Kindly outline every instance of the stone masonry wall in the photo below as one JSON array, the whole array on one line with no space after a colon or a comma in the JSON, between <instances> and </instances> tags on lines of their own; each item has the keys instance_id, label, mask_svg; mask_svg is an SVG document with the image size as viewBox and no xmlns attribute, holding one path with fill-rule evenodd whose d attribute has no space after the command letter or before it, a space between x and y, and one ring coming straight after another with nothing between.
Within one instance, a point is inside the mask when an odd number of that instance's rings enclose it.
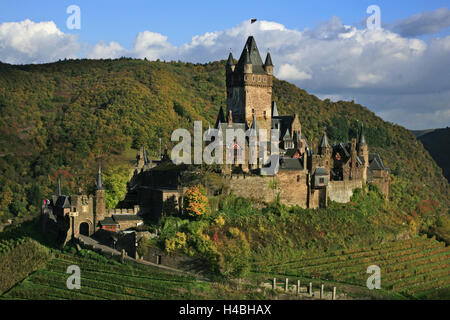
<instances>
[{"instance_id":1,"label":"stone masonry wall","mask_svg":"<svg viewBox=\"0 0 450 320\"><path fill-rule=\"evenodd\" d=\"M330 200L341 203L345 203L349 202L351 197L353 194L353 190L358 188L362 188L362 180L345 180L341 181L329 181L328 194Z\"/></svg>"}]
</instances>

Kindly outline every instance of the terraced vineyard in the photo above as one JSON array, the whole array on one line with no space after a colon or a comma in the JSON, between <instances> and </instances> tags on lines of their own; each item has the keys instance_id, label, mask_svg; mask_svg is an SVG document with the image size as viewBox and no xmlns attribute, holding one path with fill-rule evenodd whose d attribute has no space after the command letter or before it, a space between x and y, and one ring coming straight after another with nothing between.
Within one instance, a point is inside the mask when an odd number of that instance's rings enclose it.
<instances>
[{"instance_id":1,"label":"terraced vineyard","mask_svg":"<svg viewBox=\"0 0 450 320\"><path fill-rule=\"evenodd\" d=\"M438 242L434 238L430 239L423 237L404 241L392 242L366 248L347 250L342 250L322 255L310 256L305 258L274 265L257 267L258 272L278 274L293 277L307 277L362 286L366 286L367 279L370 275L366 273L368 266L373 265L379 266L381 270L381 285L383 289L413 297L422 296L437 289L450 288L450 247L446 247L444 243Z\"/></svg>"},{"instance_id":2,"label":"terraced vineyard","mask_svg":"<svg viewBox=\"0 0 450 320\"><path fill-rule=\"evenodd\" d=\"M48 262L45 268L36 271L1 297L1 299L31 299L35 300L60 299L80 299L84 300L107 299L122 300L133 299L201 299L210 289L210 283L197 282L194 278L166 273L155 268L143 266L114 263L110 261L99 262L93 259L78 257L66 254L57 254L57 257ZM66 282L69 275L65 272L70 265L79 265L81 272L81 290L67 290Z\"/></svg>"}]
</instances>

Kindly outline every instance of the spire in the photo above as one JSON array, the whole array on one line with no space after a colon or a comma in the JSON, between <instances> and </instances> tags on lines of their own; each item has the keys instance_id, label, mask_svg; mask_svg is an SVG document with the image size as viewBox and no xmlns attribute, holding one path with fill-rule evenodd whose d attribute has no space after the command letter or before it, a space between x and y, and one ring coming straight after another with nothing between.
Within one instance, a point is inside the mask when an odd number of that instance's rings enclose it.
<instances>
[{"instance_id":1,"label":"spire","mask_svg":"<svg viewBox=\"0 0 450 320\"><path fill-rule=\"evenodd\" d=\"M96 190L103 190L105 189L103 185L103 181L102 177L101 166L99 166L98 174L96 184Z\"/></svg>"},{"instance_id":2,"label":"spire","mask_svg":"<svg viewBox=\"0 0 450 320\"><path fill-rule=\"evenodd\" d=\"M60 196L62 195L61 186L61 180L59 176L58 178L58 182L57 191L57 195Z\"/></svg>"},{"instance_id":3,"label":"spire","mask_svg":"<svg viewBox=\"0 0 450 320\"><path fill-rule=\"evenodd\" d=\"M320 147L321 149L326 148L330 148L330 143L329 145L328 138L326 132L326 130L323 135L320 143Z\"/></svg>"},{"instance_id":4,"label":"spire","mask_svg":"<svg viewBox=\"0 0 450 320\"><path fill-rule=\"evenodd\" d=\"M224 123L225 122L225 118L224 114L223 109L221 106L217 117L217 119L215 125L216 130L218 128L220 123Z\"/></svg>"},{"instance_id":5,"label":"spire","mask_svg":"<svg viewBox=\"0 0 450 320\"><path fill-rule=\"evenodd\" d=\"M253 73L261 74L265 74L266 72L264 68L264 65L257 47L256 42L253 36L250 36L247 40L239 60L236 66L236 70L240 72L244 72L244 66L247 64L252 64L252 69Z\"/></svg>"},{"instance_id":6,"label":"spire","mask_svg":"<svg viewBox=\"0 0 450 320\"><path fill-rule=\"evenodd\" d=\"M229 56L227 62L227 66L233 66L234 64L234 59L231 51L230 50Z\"/></svg>"},{"instance_id":7,"label":"spire","mask_svg":"<svg viewBox=\"0 0 450 320\"><path fill-rule=\"evenodd\" d=\"M272 103L272 117L274 117L279 116L276 103L274 100Z\"/></svg>"},{"instance_id":8,"label":"spire","mask_svg":"<svg viewBox=\"0 0 450 320\"><path fill-rule=\"evenodd\" d=\"M364 126L363 124L361 130L361 131L358 144L361 146L363 145L367 145L365 137Z\"/></svg>"},{"instance_id":9,"label":"spire","mask_svg":"<svg viewBox=\"0 0 450 320\"><path fill-rule=\"evenodd\" d=\"M267 55L265 62L265 66L267 67L268 66L273 66L272 60L271 57L270 52L268 52Z\"/></svg>"}]
</instances>

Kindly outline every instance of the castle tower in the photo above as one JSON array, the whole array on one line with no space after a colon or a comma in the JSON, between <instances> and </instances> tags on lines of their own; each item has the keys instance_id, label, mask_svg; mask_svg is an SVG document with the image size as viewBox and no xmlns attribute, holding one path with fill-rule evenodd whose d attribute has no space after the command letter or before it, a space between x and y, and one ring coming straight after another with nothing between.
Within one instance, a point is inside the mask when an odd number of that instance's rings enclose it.
<instances>
[{"instance_id":1,"label":"castle tower","mask_svg":"<svg viewBox=\"0 0 450 320\"><path fill-rule=\"evenodd\" d=\"M254 115L261 129L265 129L270 130L271 126L272 104L273 66L272 60L269 53L264 64L263 64L260 54L253 36L250 36L247 41L239 60L235 66L232 58L232 54L230 53L226 68L227 100L227 114L231 109L233 116L233 121L239 123L246 123L249 128Z\"/></svg>"},{"instance_id":2,"label":"castle tower","mask_svg":"<svg viewBox=\"0 0 450 320\"><path fill-rule=\"evenodd\" d=\"M101 168L100 166L99 168L96 184L95 193L94 203L95 207L94 218L94 228L96 231L98 227L98 223L103 220L104 220L106 211L106 198L105 189L103 183Z\"/></svg>"},{"instance_id":3,"label":"castle tower","mask_svg":"<svg viewBox=\"0 0 450 320\"><path fill-rule=\"evenodd\" d=\"M330 146L326 132L325 131L322 137L321 141L319 145L319 153L322 155L331 155L331 146Z\"/></svg>"},{"instance_id":4,"label":"castle tower","mask_svg":"<svg viewBox=\"0 0 450 320\"><path fill-rule=\"evenodd\" d=\"M363 160L363 164L364 166L362 178L363 178L363 183L367 183L367 172L369 164L369 155L368 146L366 142L364 130L364 126L362 126L361 132L359 137L358 146L358 156Z\"/></svg>"}]
</instances>

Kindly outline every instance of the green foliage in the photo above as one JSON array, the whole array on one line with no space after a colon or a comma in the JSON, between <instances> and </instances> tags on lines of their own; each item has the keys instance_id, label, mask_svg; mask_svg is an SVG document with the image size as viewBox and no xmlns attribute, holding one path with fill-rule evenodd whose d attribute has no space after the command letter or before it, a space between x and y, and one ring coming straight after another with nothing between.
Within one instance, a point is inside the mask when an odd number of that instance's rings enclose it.
<instances>
[{"instance_id":1,"label":"green foliage","mask_svg":"<svg viewBox=\"0 0 450 320\"><path fill-rule=\"evenodd\" d=\"M120 166L111 168L104 172L103 175L104 183L106 191L106 208L115 208L120 201L123 200L126 194L127 190L126 186L129 178L129 169L125 166Z\"/></svg>"},{"instance_id":2,"label":"green foliage","mask_svg":"<svg viewBox=\"0 0 450 320\"><path fill-rule=\"evenodd\" d=\"M21 280L40 267L51 258L51 254L49 250L30 238L23 238L18 240L0 241L0 274L2 275L0 278L0 294L1 294L8 290L17 282Z\"/></svg>"}]
</instances>

